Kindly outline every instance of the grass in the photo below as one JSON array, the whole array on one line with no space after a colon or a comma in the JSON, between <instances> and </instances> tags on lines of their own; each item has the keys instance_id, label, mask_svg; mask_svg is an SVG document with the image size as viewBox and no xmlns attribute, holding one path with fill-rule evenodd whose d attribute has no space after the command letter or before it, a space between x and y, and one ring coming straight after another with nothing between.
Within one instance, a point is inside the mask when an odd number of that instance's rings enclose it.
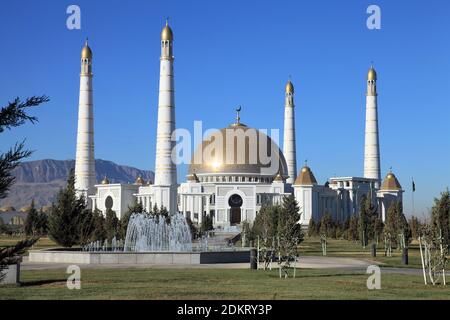
<instances>
[{"instance_id":1,"label":"grass","mask_svg":"<svg viewBox=\"0 0 450 320\"><path fill-rule=\"evenodd\" d=\"M377 255L376 259L371 257L370 247L363 249L359 242L355 242L344 240L339 240L329 239L327 246L327 255L333 257L347 257L364 259L368 259L382 264L387 267L398 267L421 268L420 254L418 244L413 242L409 250L409 265L402 265L402 260L401 253L395 249L393 252L393 257L384 257L384 249L382 245L379 245L377 249ZM301 255L322 255L320 239L315 237L311 238L306 237L304 242L301 243L299 250ZM55 243L47 237L43 237L33 246L33 250L57 247ZM0 236L0 248L5 246L12 245L24 237L10 236Z\"/></svg>"},{"instance_id":2,"label":"grass","mask_svg":"<svg viewBox=\"0 0 450 320\"><path fill-rule=\"evenodd\" d=\"M379 244L377 247L377 257L372 257L370 245L364 249L359 242L343 240L328 239L327 244L327 256L336 257L344 257L366 259L377 262L386 267L397 267L418 268L422 268L420 256L420 252L418 243L414 242L410 245L408 254L409 260L409 264L405 266L402 262L402 255L400 251L394 249L392 257L384 257L384 244ZM300 245L299 250L301 255L322 255L322 251L320 242L320 238L313 237L311 238L306 237L304 241Z\"/></svg>"},{"instance_id":3,"label":"grass","mask_svg":"<svg viewBox=\"0 0 450 320\"><path fill-rule=\"evenodd\" d=\"M297 278L279 279L277 271L259 271L236 269L145 269L132 268L128 269L91 269L81 270L81 290L70 290L66 288L66 270L45 270L23 271L22 276L22 287L0 287L0 299L153 299L202 299L226 300L231 299L304 299L450 299L450 287L438 286L425 286L420 275L411 275L382 273L381 290L368 290L366 286L368 275L349 271L329 270L297 270Z\"/></svg>"},{"instance_id":4,"label":"grass","mask_svg":"<svg viewBox=\"0 0 450 320\"><path fill-rule=\"evenodd\" d=\"M0 235L0 248L7 246L11 246L14 245L19 241L24 239L26 237L20 236L16 236ZM38 240L38 242L31 248L34 250L50 248L57 247L57 244L47 237L43 237Z\"/></svg>"}]
</instances>

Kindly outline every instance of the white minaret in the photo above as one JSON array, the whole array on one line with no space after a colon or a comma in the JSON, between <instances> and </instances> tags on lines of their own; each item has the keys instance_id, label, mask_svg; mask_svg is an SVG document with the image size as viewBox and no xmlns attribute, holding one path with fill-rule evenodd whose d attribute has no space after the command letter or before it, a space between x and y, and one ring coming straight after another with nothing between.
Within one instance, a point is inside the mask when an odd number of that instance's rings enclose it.
<instances>
[{"instance_id":1,"label":"white minaret","mask_svg":"<svg viewBox=\"0 0 450 320\"><path fill-rule=\"evenodd\" d=\"M161 33L160 81L158 112L157 135L155 170L155 180L153 188L154 192L154 203L160 207L164 206L170 213L174 213L177 209L177 178L176 165L172 160L172 151L176 142L171 140L172 133L175 129L175 110L174 87L174 78L173 65L174 61L173 52L173 33L166 20L166 24Z\"/></svg>"},{"instance_id":2,"label":"white minaret","mask_svg":"<svg viewBox=\"0 0 450 320\"><path fill-rule=\"evenodd\" d=\"M377 100L377 92L376 88L377 74L372 65L368 72L367 81L366 106L365 144L364 163L364 177L378 180L375 185L378 190L381 182L380 161L380 151L379 144L378 123Z\"/></svg>"},{"instance_id":3,"label":"white minaret","mask_svg":"<svg viewBox=\"0 0 450 320\"><path fill-rule=\"evenodd\" d=\"M90 204L86 197L93 194L93 189L96 182L94 150L93 102L92 73L92 52L86 39L86 43L82 50L81 55L80 91L79 98L78 126L76 151L75 174L75 187L78 196L84 195L89 208Z\"/></svg>"},{"instance_id":4,"label":"white minaret","mask_svg":"<svg viewBox=\"0 0 450 320\"><path fill-rule=\"evenodd\" d=\"M295 180L297 172L296 155L295 125L294 94L294 87L291 81L289 80L286 86L285 95L285 103L284 126L284 132L283 151L287 164L289 177L286 179L286 183L293 184Z\"/></svg>"}]
</instances>

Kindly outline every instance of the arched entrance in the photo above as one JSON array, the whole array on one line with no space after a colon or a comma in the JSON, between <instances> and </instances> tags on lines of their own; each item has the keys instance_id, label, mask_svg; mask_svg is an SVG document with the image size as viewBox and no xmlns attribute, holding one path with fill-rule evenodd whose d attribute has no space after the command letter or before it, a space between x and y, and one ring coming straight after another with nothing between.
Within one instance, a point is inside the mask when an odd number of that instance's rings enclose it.
<instances>
[{"instance_id":1,"label":"arched entrance","mask_svg":"<svg viewBox=\"0 0 450 320\"><path fill-rule=\"evenodd\" d=\"M230 225L236 225L241 223L241 209L243 202L243 200L241 196L237 194L232 194L234 195L231 195L228 201L228 203L230 207Z\"/></svg>"}]
</instances>

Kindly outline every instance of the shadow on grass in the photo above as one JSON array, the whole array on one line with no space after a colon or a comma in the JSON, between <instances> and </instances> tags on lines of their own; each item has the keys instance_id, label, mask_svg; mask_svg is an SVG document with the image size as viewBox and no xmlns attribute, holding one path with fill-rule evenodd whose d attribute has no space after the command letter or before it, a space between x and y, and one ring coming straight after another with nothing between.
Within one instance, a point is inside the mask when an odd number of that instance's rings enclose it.
<instances>
[{"instance_id":1,"label":"shadow on grass","mask_svg":"<svg viewBox=\"0 0 450 320\"><path fill-rule=\"evenodd\" d=\"M38 280L32 281L20 282L20 286L23 287L28 287L45 285L57 283L61 283L65 284L67 281L67 279L48 279L46 280Z\"/></svg>"},{"instance_id":2,"label":"shadow on grass","mask_svg":"<svg viewBox=\"0 0 450 320\"><path fill-rule=\"evenodd\" d=\"M343 277L341 276L348 277L352 277L364 275L361 273L350 273L352 272L344 273L336 273L316 274L311 274L303 275L297 271L296 274L296 278L318 278L337 277ZM279 278L279 274L274 275L272 274L268 276L271 278ZM292 278L293 274L292 270L290 273L290 277L288 278ZM284 278L284 277L285 276L281 277Z\"/></svg>"}]
</instances>

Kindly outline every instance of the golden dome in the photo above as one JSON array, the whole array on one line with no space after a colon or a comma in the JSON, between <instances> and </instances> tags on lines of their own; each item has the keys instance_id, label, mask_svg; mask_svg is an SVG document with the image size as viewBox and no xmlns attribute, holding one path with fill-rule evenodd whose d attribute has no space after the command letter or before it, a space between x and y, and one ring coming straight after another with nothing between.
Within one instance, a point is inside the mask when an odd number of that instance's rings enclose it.
<instances>
[{"instance_id":1,"label":"golden dome","mask_svg":"<svg viewBox=\"0 0 450 320\"><path fill-rule=\"evenodd\" d=\"M0 212L13 212L17 210L14 207L10 206L5 206L1 208L0 207Z\"/></svg>"},{"instance_id":2,"label":"golden dome","mask_svg":"<svg viewBox=\"0 0 450 320\"><path fill-rule=\"evenodd\" d=\"M377 74L375 70L372 65L372 67L369 69L368 73L367 78L369 81L376 80L377 80Z\"/></svg>"},{"instance_id":3,"label":"golden dome","mask_svg":"<svg viewBox=\"0 0 450 320\"><path fill-rule=\"evenodd\" d=\"M140 185L145 185L146 181L145 183L145 180L140 176L139 175L135 182L135 184Z\"/></svg>"},{"instance_id":4,"label":"golden dome","mask_svg":"<svg viewBox=\"0 0 450 320\"><path fill-rule=\"evenodd\" d=\"M103 180L102 179L101 184L105 185L110 184L110 182L106 176L105 176Z\"/></svg>"},{"instance_id":5,"label":"golden dome","mask_svg":"<svg viewBox=\"0 0 450 320\"><path fill-rule=\"evenodd\" d=\"M395 191L402 190L402 188L398 180L395 175L391 172L389 172L385 178L382 184L381 190L390 191Z\"/></svg>"},{"instance_id":6,"label":"golden dome","mask_svg":"<svg viewBox=\"0 0 450 320\"><path fill-rule=\"evenodd\" d=\"M299 175L295 181L294 185L316 185L317 183L317 181L314 175L309 167L305 165L301 170L301 171Z\"/></svg>"},{"instance_id":7,"label":"golden dome","mask_svg":"<svg viewBox=\"0 0 450 320\"><path fill-rule=\"evenodd\" d=\"M20 213L21 212L25 213L30 211L32 210L32 206L30 205L26 206L25 206L20 209Z\"/></svg>"},{"instance_id":8,"label":"golden dome","mask_svg":"<svg viewBox=\"0 0 450 320\"><path fill-rule=\"evenodd\" d=\"M48 205L46 206L44 206L40 209L45 213L50 213L52 209L52 206Z\"/></svg>"},{"instance_id":9,"label":"golden dome","mask_svg":"<svg viewBox=\"0 0 450 320\"><path fill-rule=\"evenodd\" d=\"M287 176L287 166L286 161L282 152L274 141L264 133L240 123L236 123L227 127L214 132L209 136L198 146L193 155L189 169L189 173L204 174L243 175L269 175L273 177L278 171L282 176Z\"/></svg>"},{"instance_id":10,"label":"golden dome","mask_svg":"<svg viewBox=\"0 0 450 320\"><path fill-rule=\"evenodd\" d=\"M171 28L169 27L168 22L167 20L166 23L166 24L163 29L161 33L161 40L166 41L173 41L173 33Z\"/></svg>"},{"instance_id":11,"label":"golden dome","mask_svg":"<svg viewBox=\"0 0 450 320\"><path fill-rule=\"evenodd\" d=\"M193 182L199 182L199 180L196 174L197 173L191 173L193 174L188 174L187 176L187 180Z\"/></svg>"},{"instance_id":12,"label":"golden dome","mask_svg":"<svg viewBox=\"0 0 450 320\"><path fill-rule=\"evenodd\" d=\"M275 176L274 181L279 182L283 182L284 180L283 176L279 173Z\"/></svg>"},{"instance_id":13,"label":"golden dome","mask_svg":"<svg viewBox=\"0 0 450 320\"><path fill-rule=\"evenodd\" d=\"M83 48L81 54L82 59L92 59L92 51L88 45L88 41L86 40L85 46Z\"/></svg>"},{"instance_id":14,"label":"golden dome","mask_svg":"<svg viewBox=\"0 0 450 320\"><path fill-rule=\"evenodd\" d=\"M294 93L294 87L291 81L289 80L287 84L286 85L285 89L286 93Z\"/></svg>"}]
</instances>

